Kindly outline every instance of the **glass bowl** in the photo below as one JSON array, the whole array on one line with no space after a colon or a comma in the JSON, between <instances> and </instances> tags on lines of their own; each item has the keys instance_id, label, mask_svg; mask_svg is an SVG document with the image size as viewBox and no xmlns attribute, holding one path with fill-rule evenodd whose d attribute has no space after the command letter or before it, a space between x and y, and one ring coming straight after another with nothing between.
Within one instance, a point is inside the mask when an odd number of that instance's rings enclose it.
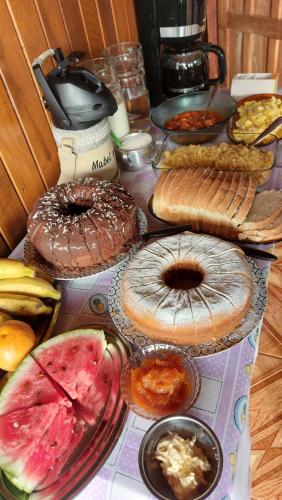
<instances>
[{"instance_id":1,"label":"glass bowl","mask_svg":"<svg viewBox=\"0 0 282 500\"><path fill-rule=\"evenodd\" d=\"M268 94L257 94L245 97L238 101L237 102L237 109L241 106L247 102L252 101L261 101L269 99L272 97L282 100L282 95L270 93ZM237 110L229 120L227 124L227 133L230 140L235 143L241 143L234 136L234 131L236 128L236 123L240 116ZM255 134L250 132L243 133L245 132L240 132L240 136L243 136L242 142L247 144L256 138L264 129L258 129ZM274 140L278 140L282 138L281 136L275 134L276 131L274 131L266 137L262 142L257 145L257 147L261 147L262 145L269 144ZM243 138L246 137L246 140Z\"/></svg>"},{"instance_id":2,"label":"glass bowl","mask_svg":"<svg viewBox=\"0 0 282 500\"><path fill-rule=\"evenodd\" d=\"M169 432L177 433L184 439L191 438L196 435L196 442L206 456L211 466L211 470L205 473L206 484L197 489L194 495L188 497L194 500L202 500L210 495L216 487L221 477L223 466L223 458L221 446L218 439L209 426L197 418L184 415L177 415L163 418L151 426L145 435L141 443L139 451L139 467L142 478L148 489L153 493L154 497L163 500L175 500L173 493L161 470L160 463L154 458L156 446L161 438Z\"/></svg>"},{"instance_id":3,"label":"glass bowl","mask_svg":"<svg viewBox=\"0 0 282 500\"><path fill-rule=\"evenodd\" d=\"M231 172L237 172L256 177L258 185L258 190L263 190L268 182L272 187L272 178L275 174L273 171L275 166L281 166L282 162L282 148L279 150L277 138L273 136L273 140L269 144L260 146L259 147L255 146L256 149L261 152L271 152L273 156L273 160L271 165L259 170L243 170L234 168L233 170L227 170ZM172 167L165 164L165 152L175 150L179 148L175 143L171 141L171 136L164 139L151 162L151 165L154 173L157 178L166 170L168 169L179 168L177 167ZM208 146L216 146L217 144L224 143L234 145L226 136L220 136L216 133L209 132L208 134L204 133L205 138L208 139L205 144L201 144L199 147L204 148ZM191 162L181 165L181 167L191 167ZM203 165L204 169L208 165ZM214 165L210 168L215 169ZM221 168L216 170L222 170L222 166ZM200 165L196 166L200 168ZM255 139L256 134L254 134Z\"/></svg>"},{"instance_id":4,"label":"glass bowl","mask_svg":"<svg viewBox=\"0 0 282 500\"><path fill-rule=\"evenodd\" d=\"M157 419L163 416L175 413L185 413L191 408L199 396L201 385L201 379L199 370L194 360L190 357L183 354L182 348L167 344L153 344L140 349L139 349L129 357L126 365L124 366L121 377L121 391L125 401L128 406L133 412L142 417L148 419ZM144 409L133 400L131 388L131 371L140 367L143 360L156 358L160 359L165 357L168 355L176 355L180 360L181 366L185 369L189 382L189 392L187 398L183 400L183 404L175 411L164 411L160 413L155 410L150 412Z\"/></svg>"},{"instance_id":5,"label":"glass bowl","mask_svg":"<svg viewBox=\"0 0 282 500\"><path fill-rule=\"evenodd\" d=\"M163 131L165 135L170 136L173 141L179 144L199 144L210 140L209 133L212 132L218 135L224 128L226 122L236 111L237 107L236 102L228 93L218 92L215 96L209 109L218 113L223 116L223 120L209 127L195 130L180 131L176 131L165 128L165 123L171 118L180 113L187 111L206 109L208 104L211 93L210 91L200 91L194 92L188 95L184 94L165 101L152 111L151 115L151 119L154 124Z\"/></svg>"}]
</instances>

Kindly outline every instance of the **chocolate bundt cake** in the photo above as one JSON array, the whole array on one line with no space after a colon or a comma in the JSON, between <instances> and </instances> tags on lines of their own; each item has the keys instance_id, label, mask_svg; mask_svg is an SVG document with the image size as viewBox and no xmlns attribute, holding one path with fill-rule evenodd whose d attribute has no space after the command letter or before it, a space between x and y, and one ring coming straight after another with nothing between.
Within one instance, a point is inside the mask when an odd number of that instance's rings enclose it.
<instances>
[{"instance_id":1,"label":"chocolate bundt cake","mask_svg":"<svg viewBox=\"0 0 282 500\"><path fill-rule=\"evenodd\" d=\"M49 262L58 268L74 269L88 267L94 267L99 264L106 262L123 250L126 243L136 235L136 206L133 197L119 184L93 177L89 177L56 186L43 195L37 202L35 207L28 219L28 234L29 238L39 253Z\"/></svg>"}]
</instances>

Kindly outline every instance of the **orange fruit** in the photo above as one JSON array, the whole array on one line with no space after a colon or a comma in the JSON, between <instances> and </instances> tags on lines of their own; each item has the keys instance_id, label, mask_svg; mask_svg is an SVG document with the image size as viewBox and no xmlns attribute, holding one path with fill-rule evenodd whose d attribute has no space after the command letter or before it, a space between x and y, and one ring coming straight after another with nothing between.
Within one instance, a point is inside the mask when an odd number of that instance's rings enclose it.
<instances>
[{"instance_id":1,"label":"orange fruit","mask_svg":"<svg viewBox=\"0 0 282 500\"><path fill-rule=\"evenodd\" d=\"M30 325L22 321L14 320L8 320L0 324L0 368L9 371L15 371L16 369L27 354L31 351L35 344L36 340L36 336Z\"/></svg>"}]
</instances>

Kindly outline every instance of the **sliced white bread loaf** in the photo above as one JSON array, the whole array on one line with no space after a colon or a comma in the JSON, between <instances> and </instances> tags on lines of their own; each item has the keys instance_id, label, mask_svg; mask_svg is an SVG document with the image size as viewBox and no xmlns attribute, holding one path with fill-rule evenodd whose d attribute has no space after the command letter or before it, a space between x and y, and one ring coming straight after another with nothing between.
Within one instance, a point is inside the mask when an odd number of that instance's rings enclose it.
<instances>
[{"instance_id":1,"label":"sliced white bread loaf","mask_svg":"<svg viewBox=\"0 0 282 500\"><path fill-rule=\"evenodd\" d=\"M282 213L274 220L275 221L271 224L265 229L264 228L251 231L252 230L246 231L242 232L244 233L239 233L245 240L245 238L250 239L254 241L274 241L278 239L282 239Z\"/></svg>"},{"instance_id":2,"label":"sliced white bread loaf","mask_svg":"<svg viewBox=\"0 0 282 500\"><path fill-rule=\"evenodd\" d=\"M244 221L239 227L240 232L243 232L247 230L255 230L265 228L270 224L272 224L277 217L282 213L282 192L280 191L270 190L261 192L255 195L252 205Z\"/></svg>"},{"instance_id":3,"label":"sliced white bread loaf","mask_svg":"<svg viewBox=\"0 0 282 500\"><path fill-rule=\"evenodd\" d=\"M254 199L257 184L255 179L251 176L243 176L246 178L247 184L245 195L237 211L233 217L232 218L235 222L237 226L241 224L245 219L250 210L251 207Z\"/></svg>"},{"instance_id":4,"label":"sliced white bread loaf","mask_svg":"<svg viewBox=\"0 0 282 500\"><path fill-rule=\"evenodd\" d=\"M249 209L254 193L256 184L254 180L241 174L217 171L209 169L186 169L177 168L163 173L157 184L153 200L153 211L159 217L169 222L180 223L190 223L194 230L218 235L237 236L237 227L243 216Z\"/></svg>"}]
</instances>

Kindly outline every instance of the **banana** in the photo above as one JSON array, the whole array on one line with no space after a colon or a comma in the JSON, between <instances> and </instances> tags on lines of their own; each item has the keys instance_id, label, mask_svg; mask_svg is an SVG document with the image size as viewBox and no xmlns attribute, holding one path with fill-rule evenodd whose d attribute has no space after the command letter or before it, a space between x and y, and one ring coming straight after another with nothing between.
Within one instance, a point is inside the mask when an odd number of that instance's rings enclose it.
<instances>
[{"instance_id":1,"label":"banana","mask_svg":"<svg viewBox=\"0 0 282 500\"><path fill-rule=\"evenodd\" d=\"M1 312L0 310L0 323L4 322L5 321L10 320L13 318L4 312Z\"/></svg>"},{"instance_id":2,"label":"banana","mask_svg":"<svg viewBox=\"0 0 282 500\"><path fill-rule=\"evenodd\" d=\"M50 283L40 278L21 277L23 278L5 279L0 280L0 293L16 293L20 294L29 295L35 297L51 298L56 300L60 299L61 295L60 291L56 290Z\"/></svg>"},{"instance_id":3,"label":"banana","mask_svg":"<svg viewBox=\"0 0 282 500\"><path fill-rule=\"evenodd\" d=\"M35 275L35 270L32 269L28 267L23 263L17 260L10 259L0 258L0 279L18 278L25 277L29 277L33 278Z\"/></svg>"},{"instance_id":4,"label":"banana","mask_svg":"<svg viewBox=\"0 0 282 500\"><path fill-rule=\"evenodd\" d=\"M4 293L0 293L0 310L13 315L27 317L32 316L36 316L40 314L51 314L52 310L52 306L47 306L38 298L25 295Z\"/></svg>"}]
</instances>

